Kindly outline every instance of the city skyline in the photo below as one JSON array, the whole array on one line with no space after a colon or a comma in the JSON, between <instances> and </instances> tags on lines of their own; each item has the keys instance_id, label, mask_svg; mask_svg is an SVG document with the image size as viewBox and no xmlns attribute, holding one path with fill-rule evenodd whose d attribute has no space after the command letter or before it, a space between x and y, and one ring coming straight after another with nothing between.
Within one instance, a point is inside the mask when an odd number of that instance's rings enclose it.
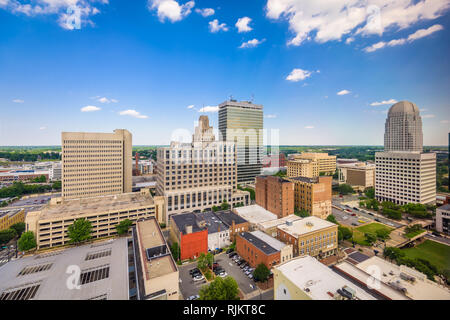
<instances>
[{"instance_id":1,"label":"city skyline","mask_svg":"<svg viewBox=\"0 0 450 320\"><path fill-rule=\"evenodd\" d=\"M386 112L397 101L406 100L417 104L423 121L424 146L447 145L450 117L448 103L450 99L447 54L449 47L449 1L416 2L421 15L415 14L409 1L391 1L389 6L382 6L383 1L347 1L347 14L341 15L342 4L301 5L297 2L273 0L249 3L210 1L144 1L128 4L110 1L77 1L84 8L79 29L69 30L63 19L70 1L60 1L51 8L48 4L53 1L39 0L35 6L27 7L20 1L2 0L0 4L1 37L0 46L0 103L2 114L0 121L0 145L59 145L61 131L110 132L117 128L125 128L133 134L135 145L169 145L174 129L183 128L193 133L194 123L200 114L208 115L214 128L218 128L217 106L231 96L238 100L251 100L264 106L264 126L267 130L280 128L280 145L382 145ZM293 16L302 10L315 28L297 23ZM176 10L172 11L161 4L170 2ZM395 9L402 9L403 14L394 16ZM377 14L372 4L378 5L381 11ZM321 23L314 19L317 15L323 18ZM332 21L341 21L338 27ZM377 28L377 17L381 19Z\"/></svg>"}]
</instances>

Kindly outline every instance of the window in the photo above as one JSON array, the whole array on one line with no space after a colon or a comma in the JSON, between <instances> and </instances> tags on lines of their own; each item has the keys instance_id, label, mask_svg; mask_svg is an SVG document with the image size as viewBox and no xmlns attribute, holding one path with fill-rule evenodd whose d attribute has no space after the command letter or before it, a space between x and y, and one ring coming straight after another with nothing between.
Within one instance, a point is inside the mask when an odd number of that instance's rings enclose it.
<instances>
[{"instance_id":1,"label":"window","mask_svg":"<svg viewBox=\"0 0 450 320\"><path fill-rule=\"evenodd\" d=\"M40 282L36 283L30 284L20 287L18 287L6 290L0 294L0 300L26 300L33 299L37 292L40 286Z\"/></svg>"},{"instance_id":2,"label":"window","mask_svg":"<svg viewBox=\"0 0 450 320\"><path fill-rule=\"evenodd\" d=\"M109 265L105 265L107 266L101 266L93 269L89 269L82 272L80 276L80 285L82 285L93 282L108 278L109 276L109 272L110 268Z\"/></svg>"},{"instance_id":3,"label":"window","mask_svg":"<svg viewBox=\"0 0 450 320\"><path fill-rule=\"evenodd\" d=\"M104 257L112 255L111 254L111 249L107 249L105 250L104 250L96 252L92 252L87 254L85 259L86 261Z\"/></svg>"},{"instance_id":4,"label":"window","mask_svg":"<svg viewBox=\"0 0 450 320\"><path fill-rule=\"evenodd\" d=\"M17 276L21 276L35 273L45 271L50 269L52 265L52 263L48 263L50 264L41 265L29 266L21 270Z\"/></svg>"}]
</instances>

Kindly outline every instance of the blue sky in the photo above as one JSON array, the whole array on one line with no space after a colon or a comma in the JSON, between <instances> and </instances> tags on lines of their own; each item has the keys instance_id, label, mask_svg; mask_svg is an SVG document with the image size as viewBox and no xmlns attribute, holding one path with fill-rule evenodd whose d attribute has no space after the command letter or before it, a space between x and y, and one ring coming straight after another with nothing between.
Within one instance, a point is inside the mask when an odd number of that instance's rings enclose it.
<instances>
[{"instance_id":1,"label":"blue sky","mask_svg":"<svg viewBox=\"0 0 450 320\"><path fill-rule=\"evenodd\" d=\"M192 131L199 114L208 114L214 126L218 124L215 107L231 95L238 100L254 99L255 103L264 105L265 129L280 129L280 144L382 145L386 111L394 101L408 100L416 103L422 111L425 145L447 145L450 116L450 9L450 0L382 0L312 1L288 0L245 1L231 0L222 1L140 0L129 1L109 0L38 0L34 1L0 0L0 145L60 145L60 131L88 131L109 132L117 128L126 128L132 132L134 145L168 144L172 134L178 127ZM80 29L71 24L69 7L80 10ZM199 112L204 107L211 112Z\"/></svg>"}]
</instances>

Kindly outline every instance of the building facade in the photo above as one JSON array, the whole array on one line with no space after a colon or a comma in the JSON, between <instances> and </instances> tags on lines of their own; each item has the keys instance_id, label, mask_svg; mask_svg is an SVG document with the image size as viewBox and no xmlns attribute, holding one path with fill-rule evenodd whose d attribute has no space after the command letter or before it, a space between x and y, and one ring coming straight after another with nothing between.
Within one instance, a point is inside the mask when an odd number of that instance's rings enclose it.
<instances>
[{"instance_id":1,"label":"building facade","mask_svg":"<svg viewBox=\"0 0 450 320\"><path fill-rule=\"evenodd\" d=\"M166 206L166 221L169 221L169 216L173 214L195 211L202 211L219 205L225 201L233 205L240 203L247 205L250 200L249 192L237 190L237 172L235 147L234 143L214 140L214 136L206 116L202 116L191 143L172 142L170 147L157 148L157 194L165 198Z\"/></svg>"},{"instance_id":2,"label":"building facade","mask_svg":"<svg viewBox=\"0 0 450 320\"><path fill-rule=\"evenodd\" d=\"M311 178L302 177L286 178L294 183L294 204L296 210L306 210L310 215L325 219L332 213L332 177L328 176L319 176L321 177Z\"/></svg>"},{"instance_id":3,"label":"building facade","mask_svg":"<svg viewBox=\"0 0 450 320\"><path fill-rule=\"evenodd\" d=\"M62 132L62 198L67 199L82 198L124 193L128 193L132 191L132 137L131 133L123 129L118 129L111 133Z\"/></svg>"},{"instance_id":4,"label":"building facade","mask_svg":"<svg viewBox=\"0 0 450 320\"><path fill-rule=\"evenodd\" d=\"M50 181L60 181L62 178L62 169L61 162L53 163L49 170L49 177Z\"/></svg>"},{"instance_id":5,"label":"building facade","mask_svg":"<svg viewBox=\"0 0 450 320\"><path fill-rule=\"evenodd\" d=\"M436 230L447 235L450 235L450 204L447 204L437 208L436 211L435 222Z\"/></svg>"},{"instance_id":6,"label":"building facade","mask_svg":"<svg viewBox=\"0 0 450 320\"><path fill-rule=\"evenodd\" d=\"M308 152L304 152L296 156L295 154L293 157L295 159L299 159L316 160L318 163L318 167L319 173L332 174L334 174L336 170L336 156L328 155L328 153L318 153Z\"/></svg>"},{"instance_id":7,"label":"building facade","mask_svg":"<svg viewBox=\"0 0 450 320\"><path fill-rule=\"evenodd\" d=\"M263 106L244 101L239 102L235 100L222 102L219 106L219 131L221 135L221 140L236 144L237 176L237 183L242 184L249 183L254 184L256 176L261 174L263 151Z\"/></svg>"},{"instance_id":8,"label":"building facade","mask_svg":"<svg viewBox=\"0 0 450 320\"><path fill-rule=\"evenodd\" d=\"M13 225L20 222L24 222L25 220L25 209L23 208L10 208L8 209L4 209L0 210L0 231L8 229Z\"/></svg>"},{"instance_id":9,"label":"building facade","mask_svg":"<svg viewBox=\"0 0 450 320\"><path fill-rule=\"evenodd\" d=\"M415 104L407 101L402 101L393 105L389 110L385 126L385 151L375 153L376 170L375 191L376 198L381 201L391 201L398 204L416 203L427 204L436 202L436 153L423 153L423 143L422 124L419 109Z\"/></svg>"},{"instance_id":10,"label":"building facade","mask_svg":"<svg viewBox=\"0 0 450 320\"><path fill-rule=\"evenodd\" d=\"M275 176L256 176L255 195L256 204L277 215L278 219L294 213L294 183L288 180Z\"/></svg>"},{"instance_id":11,"label":"building facade","mask_svg":"<svg viewBox=\"0 0 450 320\"><path fill-rule=\"evenodd\" d=\"M321 258L336 254L337 253L338 243L338 225L322 219L312 216L300 220L290 221L283 225L279 225L277 228L277 239L288 244L292 244L294 256L304 255L317 256Z\"/></svg>"},{"instance_id":12,"label":"building facade","mask_svg":"<svg viewBox=\"0 0 450 320\"><path fill-rule=\"evenodd\" d=\"M376 165L371 163L357 162L358 163L344 164L338 164L338 177L339 183L345 183L351 185L355 189L363 191L367 188L371 187L375 187L375 175Z\"/></svg>"},{"instance_id":13,"label":"building facade","mask_svg":"<svg viewBox=\"0 0 450 320\"><path fill-rule=\"evenodd\" d=\"M287 177L304 177L313 178L319 176L319 163L317 160L305 159L296 159L292 160L287 160Z\"/></svg>"}]
</instances>

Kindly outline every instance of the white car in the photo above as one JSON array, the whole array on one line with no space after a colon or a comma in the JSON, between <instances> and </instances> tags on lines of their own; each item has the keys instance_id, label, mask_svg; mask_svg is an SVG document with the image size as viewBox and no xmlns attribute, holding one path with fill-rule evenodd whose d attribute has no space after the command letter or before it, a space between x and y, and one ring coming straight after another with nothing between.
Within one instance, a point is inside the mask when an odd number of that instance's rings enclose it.
<instances>
[{"instance_id":1,"label":"white car","mask_svg":"<svg viewBox=\"0 0 450 320\"><path fill-rule=\"evenodd\" d=\"M193 280L196 281L200 281L204 279L204 276L202 275L198 275L194 277Z\"/></svg>"},{"instance_id":2,"label":"white car","mask_svg":"<svg viewBox=\"0 0 450 320\"><path fill-rule=\"evenodd\" d=\"M228 274L224 271L220 273L219 276L223 278L227 276Z\"/></svg>"}]
</instances>

